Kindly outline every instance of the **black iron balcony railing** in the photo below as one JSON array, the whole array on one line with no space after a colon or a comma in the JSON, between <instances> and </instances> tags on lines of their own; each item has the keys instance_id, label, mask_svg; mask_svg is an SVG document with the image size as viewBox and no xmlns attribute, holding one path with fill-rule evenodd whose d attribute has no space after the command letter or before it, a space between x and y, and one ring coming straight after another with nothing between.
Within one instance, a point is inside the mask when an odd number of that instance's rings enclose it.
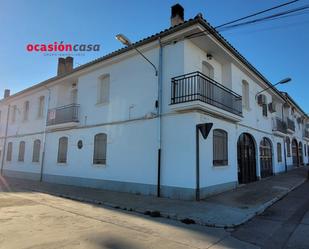
<instances>
[{"instance_id":1,"label":"black iron balcony railing","mask_svg":"<svg viewBox=\"0 0 309 249\"><path fill-rule=\"evenodd\" d=\"M273 121L273 131L278 131L285 134L287 133L287 126L286 122L283 121L279 118L275 118Z\"/></svg>"},{"instance_id":2,"label":"black iron balcony railing","mask_svg":"<svg viewBox=\"0 0 309 249\"><path fill-rule=\"evenodd\" d=\"M287 129L294 131L295 131L295 122L292 120L288 118L287 119Z\"/></svg>"},{"instance_id":3,"label":"black iron balcony railing","mask_svg":"<svg viewBox=\"0 0 309 249\"><path fill-rule=\"evenodd\" d=\"M237 115L242 116L242 97L236 93L212 79L199 72L194 72L187 74L172 78L171 87L171 104L175 104L188 102L195 101L201 101Z\"/></svg>"},{"instance_id":4,"label":"black iron balcony railing","mask_svg":"<svg viewBox=\"0 0 309 249\"><path fill-rule=\"evenodd\" d=\"M72 122L79 122L79 105L77 104L72 104L68 105L52 109L48 110L47 125L48 126L67 123Z\"/></svg>"}]
</instances>

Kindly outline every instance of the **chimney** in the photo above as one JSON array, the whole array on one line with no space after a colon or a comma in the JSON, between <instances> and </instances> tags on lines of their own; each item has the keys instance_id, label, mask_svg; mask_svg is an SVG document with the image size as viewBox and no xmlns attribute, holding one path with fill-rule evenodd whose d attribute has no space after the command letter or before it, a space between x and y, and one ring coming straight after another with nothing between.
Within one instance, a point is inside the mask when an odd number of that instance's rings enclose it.
<instances>
[{"instance_id":1,"label":"chimney","mask_svg":"<svg viewBox=\"0 0 309 249\"><path fill-rule=\"evenodd\" d=\"M4 99L10 96L10 90L9 89L5 89L4 92Z\"/></svg>"},{"instance_id":2,"label":"chimney","mask_svg":"<svg viewBox=\"0 0 309 249\"><path fill-rule=\"evenodd\" d=\"M65 73L71 72L73 69L73 57L72 57L69 56L65 58Z\"/></svg>"},{"instance_id":3,"label":"chimney","mask_svg":"<svg viewBox=\"0 0 309 249\"><path fill-rule=\"evenodd\" d=\"M63 57L58 58L58 69L57 74L58 76L63 74L71 72L73 69L73 57L69 57L71 56L65 58L61 58Z\"/></svg>"},{"instance_id":4,"label":"chimney","mask_svg":"<svg viewBox=\"0 0 309 249\"><path fill-rule=\"evenodd\" d=\"M176 4L171 7L171 25L172 27L178 25L178 24L182 24L184 21L184 9L180 4Z\"/></svg>"},{"instance_id":5,"label":"chimney","mask_svg":"<svg viewBox=\"0 0 309 249\"><path fill-rule=\"evenodd\" d=\"M64 74L65 72L65 59L61 57L59 58L58 59L58 67L57 74L58 76Z\"/></svg>"}]
</instances>

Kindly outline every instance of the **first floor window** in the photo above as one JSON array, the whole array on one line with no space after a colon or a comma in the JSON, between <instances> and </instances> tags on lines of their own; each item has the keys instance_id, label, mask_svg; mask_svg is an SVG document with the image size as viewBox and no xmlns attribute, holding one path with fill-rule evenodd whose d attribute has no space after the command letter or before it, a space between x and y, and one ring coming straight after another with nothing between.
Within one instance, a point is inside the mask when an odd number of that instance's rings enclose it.
<instances>
[{"instance_id":1,"label":"first floor window","mask_svg":"<svg viewBox=\"0 0 309 249\"><path fill-rule=\"evenodd\" d=\"M43 116L44 112L45 98L44 96L40 96L39 99L38 115L39 118Z\"/></svg>"},{"instance_id":2,"label":"first floor window","mask_svg":"<svg viewBox=\"0 0 309 249\"><path fill-rule=\"evenodd\" d=\"M228 163L228 136L226 131L219 129L215 129L213 132L213 165L216 166L220 166L227 165Z\"/></svg>"},{"instance_id":3,"label":"first floor window","mask_svg":"<svg viewBox=\"0 0 309 249\"><path fill-rule=\"evenodd\" d=\"M40 154L41 141L38 139L34 141L33 146L33 153L32 162L39 162Z\"/></svg>"},{"instance_id":4,"label":"first floor window","mask_svg":"<svg viewBox=\"0 0 309 249\"><path fill-rule=\"evenodd\" d=\"M9 142L8 145L7 153L6 158L7 161L12 161L12 152L13 146L12 142Z\"/></svg>"},{"instance_id":5,"label":"first floor window","mask_svg":"<svg viewBox=\"0 0 309 249\"><path fill-rule=\"evenodd\" d=\"M268 113L267 112L267 104L263 104L262 107L262 112L263 116L267 117Z\"/></svg>"},{"instance_id":6,"label":"first floor window","mask_svg":"<svg viewBox=\"0 0 309 249\"><path fill-rule=\"evenodd\" d=\"M19 148L18 161L22 162L24 161L25 149L25 142L23 141L21 141L19 145Z\"/></svg>"},{"instance_id":7,"label":"first floor window","mask_svg":"<svg viewBox=\"0 0 309 249\"><path fill-rule=\"evenodd\" d=\"M107 135L104 133L98 133L100 134L96 134L94 138L94 149L93 164L106 164L106 159L107 141Z\"/></svg>"},{"instance_id":8,"label":"first floor window","mask_svg":"<svg viewBox=\"0 0 309 249\"><path fill-rule=\"evenodd\" d=\"M277 143L277 152L278 162L282 162L282 150L281 143Z\"/></svg>"},{"instance_id":9,"label":"first floor window","mask_svg":"<svg viewBox=\"0 0 309 249\"><path fill-rule=\"evenodd\" d=\"M98 97L97 102L98 104L105 103L109 102L109 98L110 84L110 78L109 74L105 74L107 75L102 75L99 79L98 86L97 95L98 93L97 99Z\"/></svg>"},{"instance_id":10,"label":"first floor window","mask_svg":"<svg viewBox=\"0 0 309 249\"><path fill-rule=\"evenodd\" d=\"M60 163L65 163L67 162L67 158L68 142L68 138L66 137L62 137L59 139L58 152L58 157L57 162Z\"/></svg>"},{"instance_id":11,"label":"first floor window","mask_svg":"<svg viewBox=\"0 0 309 249\"><path fill-rule=\"evenodd\" d=\"M24 108L23 113L24 111L23 115L23 119L24 121L28 120L29 112L29 101L26 101L24 104Z\"/></svg>"}]
</instances>

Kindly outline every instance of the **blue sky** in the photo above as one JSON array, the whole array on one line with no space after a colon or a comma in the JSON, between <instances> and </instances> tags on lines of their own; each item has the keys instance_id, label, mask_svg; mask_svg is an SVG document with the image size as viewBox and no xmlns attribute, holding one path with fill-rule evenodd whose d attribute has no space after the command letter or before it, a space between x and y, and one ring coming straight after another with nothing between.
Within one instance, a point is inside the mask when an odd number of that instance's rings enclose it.
<instances>
[{"instance_id":1,"label":"blue sky","mask_svg":"<svg viewBox=\"0 0 309 249\"><path fill-rule=\"evenodd\" d=\"M170 23L170 7L178 1L185 9L185 20L193 17L200 12L214 26L285 2L286 1L268 0L162 0L91 0L83 1L55 0L51 1L43 0L23 0L18 1L10 0L0 0L0 93L2 98L4 88L10 88L14 93L56 75L57 57L51 56L44 56L40 53L31 53L26 51L26 45L30 43L51 43L56 42L101 44L101 52L93 52L74 58L75 66L88 62L123 46L114 38L117 33L126 34L131 40L135 41L169 27ZM309 99L308 94L309 72L309 13L306 14L245 27L224 32L221 34L226 38L258 69L272 82L274 83L288 76L293 79L291 83L279 86L280 90L287 91L301 106L305 111L309 113ZM283 10L309 4L309 0L300 0L299 2L282 9Z\"/></svg>"}]
</instances>

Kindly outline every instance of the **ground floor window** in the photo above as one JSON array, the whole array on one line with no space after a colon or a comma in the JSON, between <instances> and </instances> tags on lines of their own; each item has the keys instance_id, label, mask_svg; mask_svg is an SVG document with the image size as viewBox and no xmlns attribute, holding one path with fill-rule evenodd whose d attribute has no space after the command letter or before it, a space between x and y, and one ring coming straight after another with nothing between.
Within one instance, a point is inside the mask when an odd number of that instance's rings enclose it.
<instances>
[{"instance_id":1,"label":"ground floor window","mask_svg":"<svg viewBox=\"0 0 309 249\"><path fill-rule=\"evenodd\" d=\"M277 156L278 162L282 162L282 150L281 143L277 143Z\"/></svg>"},{"instance_id":2,"label":"ground floor window","mask_svg":"<svg viewBox=\"0 0 309 249\"><path fill-rule=\"evenodd\" d=\"M32 161L35 162L39 162L40 154L41 141L38 139L34 141L33 146L33 154Z\"/></svg>"},{"instance_id":3,"label":"ground floor window","mask_svg":"<svg viewBox=\"0 0 309 249\"><path fill-rule=\"evenodd\" d=\"M21 141L19 145L19 148L18 161L22 162L24 161L25 149L25 142L23 141Z\"/></svg>"},{"instance_id":4,"label":"ground floor window","mask_svg":"<svg viewBox=\"0 0 309 249\"><path fill-rule=\"evenodd\" d=\"M291 149L290 138L288 137L287 136L286 141L287 153L287 157L290 157L291 155Z\"/></svg>"},{"instance_id":5,"label":"ground floor window","mask_svg":"<svg viewBox=\"0 0 309 249\"><path fill-rule=\"evenodd\" d=\"M228 136L226 131L219 129L215 129L213 132L213 165L216 166L223 166L228 164Z\"/></svg>"},{"instance_id":6,"label":"ground floor window","mask_svg":"<svg viewBox=\"0 0 309 249\"><path fill-rule=\"evenodd\" d=\"M12 161L12 152L13 146L12 142L9 142L8 145L7 153L6 158L7 161Z\"/></svg>"},{"instance_id":7,"label":"ground floor window","mask_svg":"<svg viewBox=\"0 0 309 249\"><path fill-rule=\"evenodd\" d=\"M93 164L102 164L102 165L106 164L106 159L107 141L107 135L104 133L98 133L100 134L96 134L94 138L94 151L93 160Z\"/></svg>"},{"instance_id":8,"label":"ground floor window","mask_svg":"<svg viewBox=\"0 0 309 249\"><path fill-rule=\"evenodd\" d=\"M61 137L59 140L58 151L58 155L57 162L60 163L65 163L67 162L67 158L68 142L68 138L66 137Z\"/></svg>"}]
</instances>

